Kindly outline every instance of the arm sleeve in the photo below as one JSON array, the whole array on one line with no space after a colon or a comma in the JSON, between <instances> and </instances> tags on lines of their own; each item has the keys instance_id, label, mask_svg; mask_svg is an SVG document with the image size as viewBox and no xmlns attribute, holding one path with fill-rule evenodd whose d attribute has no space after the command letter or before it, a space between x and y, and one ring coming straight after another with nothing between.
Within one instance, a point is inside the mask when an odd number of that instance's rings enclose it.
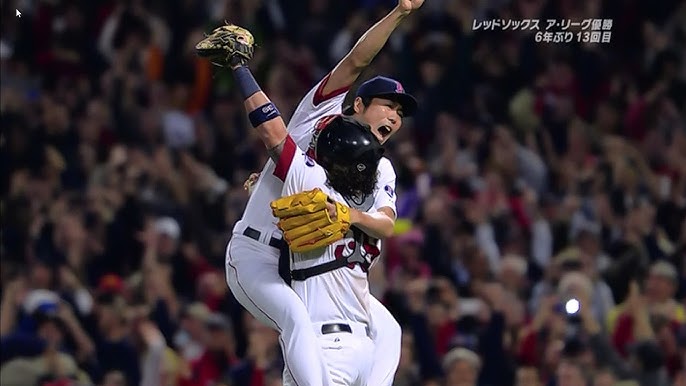
<instances>
[{"instance_id":1,"label":"arm sleeve","mask_svg":"<svg viewBox=\"0 0 686 386\"><path fill-rule=\"evenodd\" d=\"M274 176L275 176L283 182L285 182L292 173L291 169L295 157L298 152L298 148L290 135L288 135L285 140L282 151L278 159L275 164L275 168L273 172Z\"/></svg>"},{"instance_id":2,"label":"arm sleeve","mask_svg":"<svg viewBox=\"0 0 686 386\"><path fill-rule=\"evenodd\" d=\"M480 383L491 385L499 385L512 384L511 372L507 365L508 363L508 358L505 351L503 343L503 337L505 330L505 318L503 314L499 312L494 312L488 325L484 333L480 334L480 348L483 364L480 375Z\"/></svg>"},{"instance_id":3,"label":"arm sleeve","mask_svg":"<svg viewBox=\"0 0 686 386\"><path fill-rule=\"evenodd\" d=\"M532 227L531 246L531 251L534 261L542 268L547 267L550 261L550 258L553 254L553 237L550 225L545 219L539 219L534 222Z\"/></svg>"},{"instance_id":4,"label":"arm sleeve","mask_svg":"<svg viewBox=\"0 0 686 386\"><path fill-rule=\"evenodd\" d=\"M384 207L390 207L397 216L396 204L397 196L395 191L396 185L396 174L392 165L388 159L382 158L378 166L379 178L377 185L379 190L374 202L374 208L377 210Z\"/></svg>"},{"instance_id":5,"label":"arm sleeve","mask_svg":"<svg viewBox=\"0 0 686 386\"><path fill-rule=\"evenodd\" d=\"M421 313L414 313L410 315L409 322L410 330L414 338L414 346L418 361L420 372L424 379L441 376L441 364L437 354L428 323L425 316Z\"/></svg>"},{"instance_id":6,"label":"arm sleeve","mask_svg":"<svg viewBox=\"0 0 686 386\"><path fill-rule=\"evenodd\" d=\"M317 120L326 115L340 114L342 110L342 104L350 87L345 87L334 91L328 94L323 94L323 89L330 76L330 72L307 93L298 106L292 116L288 124L287 129L294 140L300 147L305 148L311 137L312 131Z\"/></svg>"},{"instance_id":7,"label":"arm sleeve","mask_svg":"<svg viewBox=\"0 0 686 386\"><path fill-rule=\"evenodd\" d=\"M174 323L167 304L164 300L160 299L161 300L156 301L153 309L151 314L151 318L159 328L166 341L172 341L173 337L176 327Z\"/></svg>"},{"instance_id":8,"label":"arm sleeve","mask_svg":"<svg viewBox=\"0 0 686 386\"><path fill-rule=\"evenodd\" d=\"M164 351L166 347L163 341L160 341L151 346L145 356L142 364L141 373L142 380L141 381L140 386L161 386L161 378L162 362Z\"/></svg>"},{"instance_id":9,"label":"arm sleeve","mask_svg":"<svg viewBox=\"0 0 686 386\"><path fill-rule=\"evenodd\" d=\"M311 101L308 99L311 104L311 106L316 108L327 102L334 102L339 101L342 103L346 93L350 90L350 86L342 87L324 95L323 90L329 79L331 75L330 71L316 86L313 90L314 90ZM337 103L338 107L341 107L340 103Z\"/></svg>"},{"instance_id":10,"label":"arm sleeve","mask_svg":"<svg viewBox=\"0 0 686 386\"><path fill-rule=\"evenodd\" d=\"M423 247L423 256L431 268L432 272L435 272L439 275L447 276L453 281L457 282L454 272L450 263L446 258L446 254L440 228L436 225L428 225L425 229L425 237Z\"/></svg>"},{"instance_id":11,"label":"arm sleeve","mask_svg":"<svg viewBox=\"0 0 686 386\"><path fill-rule=\"evenodd\" d=\"M290 135L286 138L283 149L274 171L274 175L284 182L282 189L282 196L285 196L300 192L304 189L305 176L308 171L312 171L316 166L315 161L307 157L304 153L295 143Z\"/></svg>"},{"instance_id":12,"label":"arm sleeve","mask_svg":"<svg viewBox=\"0 0 686 386\"><path fill-rule=\"evenodd\" d=\"M475 237L478 245L485 253L488 259L491 271L496 273L500 263L500 251L495 239L494 229L491 223L487 222L477 226Z\"/></svg>"}]
</instances>

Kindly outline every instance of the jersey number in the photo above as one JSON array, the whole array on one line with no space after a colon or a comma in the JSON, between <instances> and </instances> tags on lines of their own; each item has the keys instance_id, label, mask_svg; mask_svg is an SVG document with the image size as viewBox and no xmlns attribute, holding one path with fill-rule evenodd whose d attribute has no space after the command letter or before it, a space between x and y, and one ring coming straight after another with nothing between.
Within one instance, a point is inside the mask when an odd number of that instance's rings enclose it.
<instances>
[{"instance_id":1,"label":"jersey number","mask_svg":"<svg viewBox=\"0 0 686 386\"><path fill-rule=\"evenodd\" d=\"M364 272L367 272L374 261L380 254L380 250L368 235L355 228L352 228L353 234L353 239L344 241L343 243L336 246L334 250L334 255L336 259L346 259L348 262L347 267L351 269L357 264L361 267Z\"/></svg>"}]
</instances>

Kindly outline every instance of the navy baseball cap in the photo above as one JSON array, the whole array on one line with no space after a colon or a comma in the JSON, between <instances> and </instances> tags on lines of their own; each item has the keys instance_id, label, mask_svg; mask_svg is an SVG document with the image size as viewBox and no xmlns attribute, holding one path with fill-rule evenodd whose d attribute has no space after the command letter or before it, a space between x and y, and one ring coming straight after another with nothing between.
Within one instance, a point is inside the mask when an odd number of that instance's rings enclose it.
<instances>
[{"instance_id":1,"label":"navy baseball cap","mask_svg":"<svg viewBox=\"0 0 686 386\"><path fill-rule=\"evenodd\" d=\"M411 95L406 93L401 83L393 79L382 76L377 76L362 83L357 90L356 97L369 98L377 97L387 99L398 102L401 106L403 114L405 117L413 115L417 109L417 100ZM353 106L351 105L344 109L344 115L351 115L354 113Z\"/></svg>"}]
</instances>

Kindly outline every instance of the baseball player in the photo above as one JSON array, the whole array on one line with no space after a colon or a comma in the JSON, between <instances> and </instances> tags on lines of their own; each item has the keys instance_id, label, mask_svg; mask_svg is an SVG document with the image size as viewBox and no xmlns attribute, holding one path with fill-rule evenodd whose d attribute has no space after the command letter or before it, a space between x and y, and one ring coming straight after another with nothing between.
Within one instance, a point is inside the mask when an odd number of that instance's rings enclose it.
<instances>
[{"instance_id":1,"label":"baseball player","mask_svg":"<svg viewBox=\"0 0 686 386\"><path fill-rule=\"evenodd\" d=\"M322 344L325 361L334 384L366 386L373 367L375 347L370 337L371 301L367 272L380 254L378 241L359 229L351 228L352 223L361 228L366 225L358 218L365 212L378 215L374 220L383 223L380 227L367 223L370 228L394 227L385 214L376 212L381 208L394 207L393 199L377 185L377 168L383 152L380 143L367 126L341 114L321 119L307 153L299 149L288 136L281 150L276 167L283 172L283 197L273 201L271 207L293 252L292 288L303 301ZM331 212L313 213L310 217L299 215L300 207L318 207L330 206ZM285 386L295 384L286 372L284 379Z\"/></svg>"},{"instance_id":2,"label":"baseball player","mask_svg":"<svg viewBox=\"0 0 686 386\"><path fill-rule=\"evenodd\" d=\"M244 104L252 125L269 150L270 157L275 163L275 176L282 181L282 197L272 201L270 205L285 239L293 253L293 290L305 306L317 333L332 384L356 386L365 386L373 364L375 348L370 335L371 314L369 286L366 273L380 253L376 240L359 230L350 228L353 224L383 233L393 231L393 220L383 213L374 213L380 208L393 207L392 198L379 189L377 169L384 150L369 126L339 114L322 118L318 122L307 152L298 147L288 132L277 108L259 88L247 67L234 66L234 75L245 99ZM229 248L227 264L239 287L243 285L233 263L241 258L233 255L234 250ZM287 370L284 379L284 385L296 385ZM309 208L309 216L302 216L302 207Z\"/></svg>"},{"instance_id":3,"label":"baseball player","mask_svg":"<svg viewBox=\"0 0 686 386\"><path fill-rule=\"evenodd\" d=\"M316 336L310 325L311 320L301 299L283 282L278 273L279 253L288 247L282 240L282 235L275 225L276 219L266 211L266 206L281 194L282 182L274 174L278 172L271 159L265 166L256 184L241 221L237 223L227 253L233 257L229 265L227 256L227 281L237 299L254 316L279 332L287 370L293 377L297 386L330 384ZM344 59L304 97L291 119L288 129L293 140L302 147L308 146L314 123L323 116L340 112L342 102L349 87L384 44L391 33L403 18L422 5L423 1L402 0L396 8L367 32ZM359 89L355 103L345 112L352 113L359 120L370 124L375 135L384 143L401 126L401 111L408 115L416 108L416 102L405 94L399 83L386 78L377 78ZM376 351L372 373L369 378L369 385L391 385L399 361L401 329L396 321L380 302L371 297L372 336L377 347L383 347L383 351ZM379 184L394 203L395 172L386 158L379 162ZM197 45L198 51L218 63L225 41L212 42L211 36ZM394 208L380 208L380 213L385 213L391 221L395 216ZM390 234L390 228L385 228L386 233L365 229L369 234L381 236ZM246 52L246 60L251 56L251 52ZM374 326L384 326L377 330Z\"/></svg>"}]
</instances>

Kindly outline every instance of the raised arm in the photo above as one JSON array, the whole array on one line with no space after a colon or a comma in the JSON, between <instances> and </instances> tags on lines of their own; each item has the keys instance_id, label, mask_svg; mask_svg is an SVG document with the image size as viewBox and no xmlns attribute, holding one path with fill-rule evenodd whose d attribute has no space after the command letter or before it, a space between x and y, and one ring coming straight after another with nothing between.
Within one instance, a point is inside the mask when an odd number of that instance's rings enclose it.
<instances>
[{"instance_id":1,"label":"raised arm","mask_svg":"<svg viewBox=\"0 0 686 386\"><path fill-rule=\"evenodd\" d=\"M288 138L286 126L277 108L260 88L246 64L253 56L254 37L247 29L234 25L226 25L216 29L208 36L196 45L196 51L200 56L208 58L215 64L222 67L226 66L230 67L236 82L236 86L244 101L244 107L252 125L257 131L260 138L267 148L271 158L277 161Z\"/></svg>"},{"instance_id":2,"label":"raised arm","mask_svg":"<svg viewBox=\"0 0 686 386\"><path fill-rule=\"evenodd\" d=\"M357 42L347 55L339 62L331 73L322 90L322 94L326 95L334 91L342 88L351 86L357 79L362 72L372 61L385 44L393 32L405 17L418 8L423 4L424 0L399 0L397 6L384 17L372 26Z\"/></svg>"},{"instance_id":3,"label":"raised arm","mask_svg":"<svg viewBox=\"0 0 686 386\"><path fill-rule=\"evenodd\" d=\"M248 67L241 65L237 65L232 68L233 74L239 91L244 99L244 107L252 125L257 131L260 138L268 150L269 155L275 162L279 159L288 135L286 126L277 108L260 88Z\"/></svg>"}]
</instances>

